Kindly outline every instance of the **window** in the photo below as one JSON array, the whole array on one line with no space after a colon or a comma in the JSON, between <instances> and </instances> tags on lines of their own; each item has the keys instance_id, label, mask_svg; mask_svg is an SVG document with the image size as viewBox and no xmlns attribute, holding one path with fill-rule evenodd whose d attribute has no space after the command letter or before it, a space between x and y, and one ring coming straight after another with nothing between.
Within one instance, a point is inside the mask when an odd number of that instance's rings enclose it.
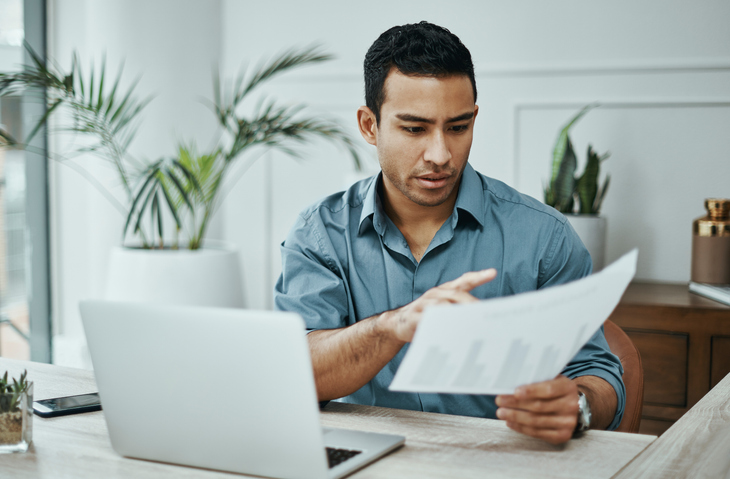
<instances>
[{"instance_id":1,"label":"window","mask_svg":"<svg viewBox=\"0 0 730 479\"><path fill-rule=\"evenodd\" d=\"M48 258L47 168L45 155L7 147L0 147L0 356L50 362L50 318L49 313ZM23 46L25 40L39 53L45 54L45 3L41 0L0 0L0 72L18 71L27 60ZM32 128L33 120L43 113L43 105L19 96L0 97L0 127L11 136L20 139ZM39 135L33 144L35 150L45 152L45 135Z\"/></svg>"}]
</instances>

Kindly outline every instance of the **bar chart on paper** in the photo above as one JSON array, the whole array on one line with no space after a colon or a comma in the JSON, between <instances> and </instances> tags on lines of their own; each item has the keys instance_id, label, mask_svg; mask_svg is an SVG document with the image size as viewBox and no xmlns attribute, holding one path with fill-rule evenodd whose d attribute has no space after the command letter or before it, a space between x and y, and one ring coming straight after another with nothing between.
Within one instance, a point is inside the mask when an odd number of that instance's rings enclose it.
<instances>
[{"instance_id":1,"label":"bar chart on paper","mask_svg":"<svg viewBox=\"0 0 730 479\"><path fill-rule=\"evenodd\" d=\"M462 305L439 306L427 309L406 355L390 387L391 390L400 391L477 394L498 394L511 393L518 386L554 378L593 335L612 312L635 273L638 252L634 250L598 273L571 283L538 291Z\"/></svg>"}]
</instances>

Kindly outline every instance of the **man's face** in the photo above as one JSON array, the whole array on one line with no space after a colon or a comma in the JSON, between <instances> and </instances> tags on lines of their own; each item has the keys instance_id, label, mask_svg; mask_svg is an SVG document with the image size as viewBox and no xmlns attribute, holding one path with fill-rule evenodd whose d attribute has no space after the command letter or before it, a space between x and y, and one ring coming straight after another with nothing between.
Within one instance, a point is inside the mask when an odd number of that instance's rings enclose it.
<instances>
[{"instance_id":1,"label":"man's face","mask_svg":"<svg viewBox=\"0 0 730 479\"><path fill-rule=\"evenodd\" d=\"M466 166L473 138L473 125L478 109L474 102L472 84L466 75L456 75L443 78L405 75L394 69L385 80L385 100L381 108L380 125L370 125L373 134L370 138L363 132L365 139L376 146L380 164L382 169L387 198L394 206L398 204L428 206L438 206L449 200L455 200L461 175Z\"/></svg>"}]
</instances>

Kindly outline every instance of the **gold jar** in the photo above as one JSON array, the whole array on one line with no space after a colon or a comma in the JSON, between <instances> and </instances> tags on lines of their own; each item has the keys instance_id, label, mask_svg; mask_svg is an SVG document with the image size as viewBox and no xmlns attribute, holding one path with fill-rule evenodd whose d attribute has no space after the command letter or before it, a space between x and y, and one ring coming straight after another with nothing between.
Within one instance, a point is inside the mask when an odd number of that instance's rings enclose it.
<instances>
[{"instance_id":1,"label":"gold jar","mask_svg":"<svg viewBox=\"0 0 730 479\"><path fill-rule=\"evenodd\" d=\"M693 223L691 280L695 282L715 284L730 284L730 199L709 198L705 200L705 206L708 215L697 219Z\"/></svg>"}]
</instances>

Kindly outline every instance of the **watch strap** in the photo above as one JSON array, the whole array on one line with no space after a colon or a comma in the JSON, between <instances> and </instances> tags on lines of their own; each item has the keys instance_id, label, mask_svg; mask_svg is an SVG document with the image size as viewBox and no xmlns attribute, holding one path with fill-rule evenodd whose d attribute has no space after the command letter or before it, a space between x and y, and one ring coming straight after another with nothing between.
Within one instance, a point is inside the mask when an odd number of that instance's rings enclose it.
<instances>
[{"instance_id":1,"label":"watch strap","mask_svg":"<svg viewBox=\"0 0 730 479\"><path fill-rule=\"evenodd\" d=\"M579 434L586 430L590 428L592 415L590 407L587 398L583 392L579 390L578 395L578 405L577 420L576 427L574 431L574 435Z\"/></svg>"}]
</instances>

